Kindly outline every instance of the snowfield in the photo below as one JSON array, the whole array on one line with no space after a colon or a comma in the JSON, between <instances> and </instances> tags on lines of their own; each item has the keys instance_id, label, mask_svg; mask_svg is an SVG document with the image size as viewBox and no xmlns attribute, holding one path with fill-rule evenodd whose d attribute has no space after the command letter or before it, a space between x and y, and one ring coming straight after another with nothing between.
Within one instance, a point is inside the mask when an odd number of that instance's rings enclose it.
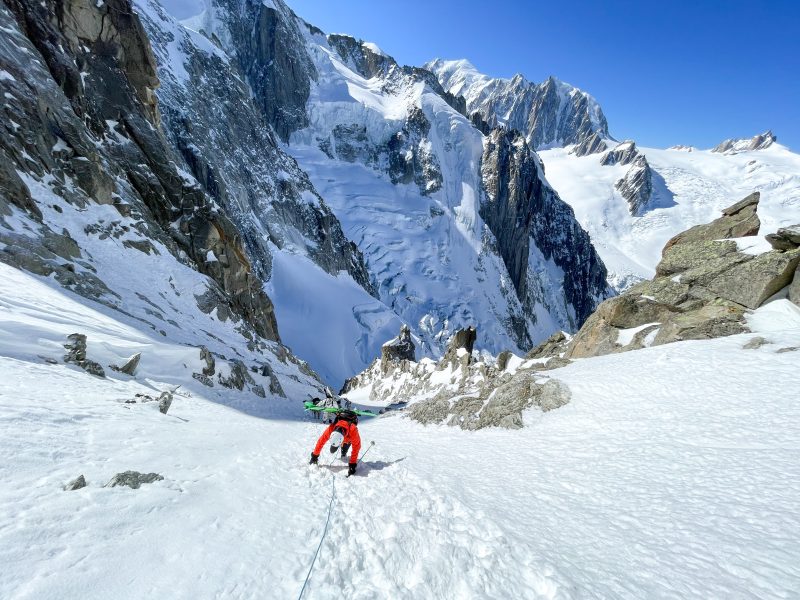
<instances>
[{"instance_id":1,"label":"snowfield","mask_svg":"<svg viewBox=\"0 0 800 600\"><path fill-rule=\"evenodd\" d=\"M628 165L604 166L600 164L602 153L577 158L564 148L546 150L539 153L544 163L548 182L573 209L580 224L590 233L593 243L609 271L609 284L618 289L625 289L640 280L652 278L665 243L673 236L695 225L709 222L720 216L720 211L756 191L762 192L758 210L763 234L800 222L800 156L780 144L772 144L769 148L729 155L700 150L638 148L654 170L653 183L654 195L639 217L630 216L627 203L613 185L627 172Z\"/></svg>"},{"instance_id":2,"label":"snowfield","mask_svg":"<svg viewBox=\"0 0 800 600\"><path fill-rule=\"evenodd\" d=\"M800 350L780 351L800 346L800 309L783 299L761 308L750 320L755 333L705 341L684 342L576 362L551 374L570 385L572 403L548 413L527 412L525 429L467 432L445 426L424 427L396 413L361 422L364 450L376 441L355 477L345 479L346 465L335 458L332 467L310 467L305 463L322 426L300 412L302 397L269 401L228 390L185 384L166 416L152 403L125 404L137 394L175 388L176 381L142 362L143 374L135 379L114 372L101 380L67 364L48 364L43 358L60 358L58 345L73 305L59 315L47 305L60 299L37 288L45 300L18 302L23 283L4 276L0 310L0 598L297 598L323 532L332 491L336 487L330 524L303 598L789 598L800 589L800 403ZM129 470L160 473L165 479L134 489L102 487L118 472ZM107 332L106 348L136 338L130 330L99 319L96 328ZM61 486L83 473L88 487L64 492ZM757 333L771 342L751 351L741 347ZM152 352L166 357L170 351L164 342Z\"/></svg>"}]
</instances>

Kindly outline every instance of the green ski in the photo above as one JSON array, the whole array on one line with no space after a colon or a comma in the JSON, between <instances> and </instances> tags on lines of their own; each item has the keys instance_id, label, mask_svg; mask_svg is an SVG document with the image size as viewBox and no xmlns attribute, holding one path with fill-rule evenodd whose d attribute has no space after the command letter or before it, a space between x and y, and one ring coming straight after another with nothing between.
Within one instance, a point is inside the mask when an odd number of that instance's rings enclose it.
<instances>
[{"instance_id":1,"label":"green ski","mask_svg":"<svg viewBox=\"0 0 800 600\"><path fill-rule=\"evenodd\" d=\"M303 404L306 410L330 413L338 413L349 412L354 413L359 416L379 416L375 413L366 411L344 409L336 407L323 407L314 405L311 401L308 401Z\"/></svg>"}]
</instances>

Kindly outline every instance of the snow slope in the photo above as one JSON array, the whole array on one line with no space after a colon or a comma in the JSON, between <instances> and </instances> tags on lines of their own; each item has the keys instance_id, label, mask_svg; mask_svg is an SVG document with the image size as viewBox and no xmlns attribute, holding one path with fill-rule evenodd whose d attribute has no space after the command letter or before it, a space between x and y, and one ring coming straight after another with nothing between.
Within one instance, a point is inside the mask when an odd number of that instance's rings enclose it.
<instances>
[{"instance_id":1,"label":"snow slope","mask_svg":"<svg viewBox=\"0 0 800 600\"><path fill-rule=\"evenodd\" d=\"M676 234L698 224L708 222L720 216L720 211L755 191L762 192L758 212L762 223L761 234L774 232L778 227L800 223L800 156L777 143L769 148L729 155L700 150L639 148L655 172L653 198L639 217L631 216L626 202L614 185L625 173L627 166L602 166L599 153L579 158L569 154L569 149L554 149L540 152L546 171L547 180L573 209L579 222L590 233L593 242L609 271L609 282L618 289L623 289L643 278L651 278L665 243Z\"/></svg>"},{"instance_id":2,"label":"snow slope","mask_svg":"<svg viewBox=\"0 0 800 600\"><path fill-rule=\"evenodd\" d=\"M525 429L466 432L445 426L425 428L396 414L361 422L363 441L377 441L354 478L345 479L343 463L317 468L304 464L321 427L299 415L300 399L234 408L226 405L226 391L193 388L177 397L167 417L150 404L124 404L136 394L167 388L168 374L147 368L148 377L97 379L70 366L46 364L37 355L58 356L47 330L57 331L75 306L54 314L45 288L43 301L25 307L3 300L0 331L0 548L0 597L18 599L139 597L297 598L323 531L332 490L335 485L331 523L309 581L305 598L709 598L790 597L800 586L800 517L796 507L800 484L800 405L794 400L800 380L799 351L776 352L800 344L800 309L781 300L757 310L750 325L772 343L750 351L741 347L753 334L704 341L684 342L579 361L550 374L571 386L572 403L550 413L528 412ZM165 480L136 489L102 487L115 473L128 469L161 473ZM90 485L67 493L60 486L83 472ZM123 340L129 334L98 316L96 326Z\"/></svg>"}]
</instances>

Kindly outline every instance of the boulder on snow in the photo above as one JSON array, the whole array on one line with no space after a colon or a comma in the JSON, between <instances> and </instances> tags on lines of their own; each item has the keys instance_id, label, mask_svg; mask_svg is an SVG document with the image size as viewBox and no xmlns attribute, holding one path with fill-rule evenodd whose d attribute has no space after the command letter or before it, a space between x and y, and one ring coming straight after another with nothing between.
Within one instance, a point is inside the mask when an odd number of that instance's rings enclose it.
<instances>
[{"instance_id":1,"label":"boulder on snow","mask_svg":"<svg viewBox=\"0 0 800 600\"><path fill-rule=\"evenodd\" d=\"M511 359L514 355L511 351L505 350L500 353L497 357L496 367L499 372L505 371Z\"/></svg>"},{"instance_id":2,"label":"boulder on snow","mask_svg":"<svg viewBox=\"0 0 800 600\"><path fill-rule=\"evenodd\" d=\"M88 373L103 378L105 377L105 373L101 365L86 358L87 338L84 334L75 333L68 336L68 343L63 346L68 351L63 360L67 363L75 364L83 369Z\"/></svg>"},{"instance_id":3,"label":"boulder on snow","mask_svg":"<svg viewBox=\"0 0 800 600\"><path fill-rule=\"evenodd\" d=\"M214 387L214 383L211 378L201 373L192 373L192 377L199 382L204 385L208 387Z\"/></svg>"},{"instance_id":4,"label":"boulder on snow","mask_svg":"<svg viewBox=\"0 0 800 600\"><path fill-rule=\"evenodd\" d=\"M135 471L125 471L115 475L104 487L109 487L126 486L137 490L142 484L151 483L165 479L164 477L156 473L149 473L145 474Z\"/></svg>"},{"instance_id":5,"label":"boulder on snow","mask_svg":"<svg viewBox=\"0 0 800 600\"><path fill-rule=\"evenodd\" d=\"M68 482L63 488L66 491L72 491L80 489L86 487L87 483L85 478L82 474Z\"/></svg>"},{"instance_id":6,"label":"boulder on snow","mask_svg":"<svg viewBox=\"0 0 800 600\"><path fill-rule=\"evenodd\" d=\"M173 394L168 391L164 391L159 395L158 401L159 411L163 414L167 414L173 400Z\"/></svg>"},{"instance_id":7,"label":"boulder on snow","mask_svg":"<svg viewBox=\"0 0 800 600\"><path fill-rule=\"evenodd\" d=\"M741 347L744 349L757 349L767 344L771 344L772 342L768 340L761 336L756 336L751 339Z\"/></svg>"},{"instance_id":8,"label":"boulder on snow","mask_svg":"<svg viewBox=\"0 0 800 600\"><path fill-rule=\"evenodd\" d=\"M141 358L141 353L136 353L128 359L122 367L118 367L113 364L110 368L113 370L130 376L134 376L139 363Z\"/></svg>"}]
</instances>

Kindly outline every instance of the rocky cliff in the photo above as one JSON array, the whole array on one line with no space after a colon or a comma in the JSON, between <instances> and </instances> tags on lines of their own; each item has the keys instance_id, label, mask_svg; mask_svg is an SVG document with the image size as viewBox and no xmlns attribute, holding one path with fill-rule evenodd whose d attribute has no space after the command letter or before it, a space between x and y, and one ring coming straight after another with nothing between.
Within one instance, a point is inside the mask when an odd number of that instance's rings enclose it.
<instances>
[{"instance_id":1,"label":"rocky cliff","mask_svg":"<svg viewBox=\"0 0 800 600\"><path fill-rule=\"evenodd\" d=\"M541 162L518 131L501 128L490 132L485 142L481 168L486 198L480 209L480 213L497 240L498 247L521 301L530 314L535 314L536 307L543 305L551 312L560 313L566 329L573 330L591 314L599 302L607 296L606 269L596 253L588 235L577 223L573 212L545 182ZM557 282L557 291L552 289L552 278L542 277L542 270L549 270L563 274Z\"/></svg>"},{"instance_id":2,"label":"rocky cliff","mask_svg":"<svg viewBox=\"0 0 800 600\"><path fill-rule=\"evenodd\" d=\"M302 252L332 276L344 271L369 292L374 294L360 251L345 236L338 221L297 163L280 148L272 132L288 127L289 121L276 122L275 103L290 102L276 90L287 82L268 83L264 77L257 79L269 88L269 110L265 110L265 101L254 101L241 65L205 38L179 25L155 2L141 0L136 4L155 53L161 84L157 92L163 128L181 166L196 179L204 190L236 224L258 276L265 281L271 277L272 251ZM271 21L275 9L262 6L254 9L278 29L262 33L278 37L266 45L278 53L285 44L294 47L297 43L284 28L282 20ZM242 25L237 16L235 28ZM313 73L313 65L306 72Z\"/></svg>"},{"instance_id":3,"label":"rocky cliff","mask_svg":"<svg viewBox=\"0 0 800 600\"><path fill-rule=\"evenodd\" d=\"M110 307L133 322L180 343L210 345L220 356L235 348L260 362L268 378L280 362L293 361L294 376L313 383L313 376L282 347L273 308L236 225L194 179L177 165L181 164L164 135L155 91L159 85L156 58L141 22L128 0L112 0L96 3L83 0L52 0L45 2L9 0L0 5L3 35L0 39L0 85L5 96L0 174L0 261L43 276L53 276L60 285L88 299ZM220 344L220 333L230 337Z\"/></svg>"},{"instance_id":4,"label":"rocky cliff","mask_svg":"<svg viewBox=\"0 0 800 600\"><path fill-rule=\"evenodd\" d=\"M502 125L522 132L527 142L536 150L550 147L580 144L582 153L602 151L601 146L597 141L589 141L594 137L609 138L608 124L599 105L590 95L553 77L539 84L531 83L518 73L511 80L492 78L480 73L466 60L451 61L435 59L424 66L435 73L444 89L453 94L465 97L467 109L470 113L478 112L484 120L492 125Z\"/></svg>"}]
</instances>

